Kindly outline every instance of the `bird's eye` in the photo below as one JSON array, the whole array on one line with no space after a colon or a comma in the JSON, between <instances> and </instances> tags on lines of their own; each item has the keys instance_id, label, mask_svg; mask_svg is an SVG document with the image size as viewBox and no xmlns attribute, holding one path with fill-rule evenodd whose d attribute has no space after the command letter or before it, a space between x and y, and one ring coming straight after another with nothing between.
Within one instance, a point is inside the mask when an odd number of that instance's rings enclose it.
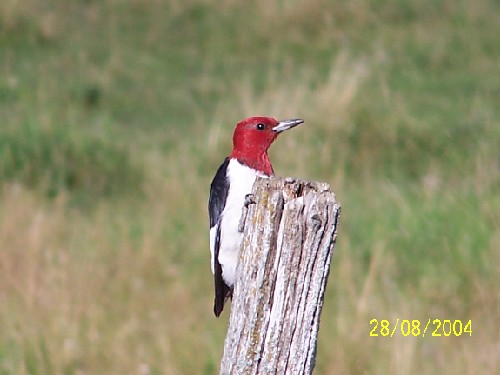
<instances>
[{"instance_id":1,"label":"bird's eye","mask_svg":"<svg viewBox=\"0 0 500 375\"><path fill-rule=\"evenodd\" d=\"M258 123L256 126L257 130L263 130L265 129L265 125L262 123Z\"/></svg>"}]
</instances>

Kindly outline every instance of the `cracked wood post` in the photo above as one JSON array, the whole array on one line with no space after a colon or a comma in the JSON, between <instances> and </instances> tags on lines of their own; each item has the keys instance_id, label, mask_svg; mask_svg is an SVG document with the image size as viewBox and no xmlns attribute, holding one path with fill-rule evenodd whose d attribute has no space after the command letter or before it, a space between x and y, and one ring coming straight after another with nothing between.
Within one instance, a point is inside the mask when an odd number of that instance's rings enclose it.
<instances>
[{"instance_id":1,"label":"cracked wood post","mask_svg":"<svg viewBox=\"0 0 500 375\"><path fill-rule=\"evenodd\" d=\"M238 263L229 324L220 371L220 375L261 374L310 374L314 369L320 317L333 249L336 238L340 208L328 184L288 178L257 179L253 187L254 203L249 205L246 217L242 218L245 222L243 239Z\"/></svg>"}]
</instances>

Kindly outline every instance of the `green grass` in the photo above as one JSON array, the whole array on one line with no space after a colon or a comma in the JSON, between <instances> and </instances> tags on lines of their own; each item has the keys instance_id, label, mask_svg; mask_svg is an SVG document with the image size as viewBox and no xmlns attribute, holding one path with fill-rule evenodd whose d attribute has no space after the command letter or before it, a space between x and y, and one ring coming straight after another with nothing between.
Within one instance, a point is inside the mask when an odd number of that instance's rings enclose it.
<instances>
[{"instance_id":1,"label":"green grass","mask_svg":"<svg viewBox=\"0 0 500 375\"><path fill-rule=\"evenodd\" d=\"M14 131L4 132L0 138L0 158L2 162L0 172L0 182L17 181L30 188L44 188L48 197L53 197L63 192L69 193L73 201L87 200L86 204L90 204L96 198L113 196L123 192L129 195L139 192L143 181L143 174L141 169L132 163L130 153L124 147L120 148L117 143L90 136L81 130L74 130L64 124L47 130L41 129L40 124L19 124Z\"/></svg>"},{"instance_id":2,"label":"green grass","mask_svg":"<svg viewBox=\"0 0 500 375\"><path fill-rule=\"evenodd\" d=\"M307 124L280 138L270 152L277 174L329 182L342 205L342 218L321 324L316 373L420 374L495 373L499 368L498 331L499 301L500 141L500 8L495 1L396 1L333 2L324 0L273 2L258 1L251 5L211 1L73 1L51 0L47 2L3 0L0 9L0 374L216 374L223 346L228 314L217 320L211 315L212 281L209 265L207 199L211 176L230 148L233 124L248 115L267 114L280 118L303 117ZM368 337L372 319L473 319L473 337Z\"/></svg>"}]
</instances>

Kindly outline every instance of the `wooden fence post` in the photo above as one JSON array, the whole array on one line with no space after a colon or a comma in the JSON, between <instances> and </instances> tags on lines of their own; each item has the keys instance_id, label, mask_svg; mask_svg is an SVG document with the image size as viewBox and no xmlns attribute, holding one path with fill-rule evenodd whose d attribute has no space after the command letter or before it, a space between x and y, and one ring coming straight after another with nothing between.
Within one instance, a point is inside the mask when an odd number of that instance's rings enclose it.
<instances>
[{"instance_id":1,"label":"wooden fence post","mask_svg":"<svg viewBox=\"0 0 500 375\"><path fill-rule=\"evenodd\" d=\"M220 375L261 374L312 374L315 363L318 330L325 289L329 273L331 257L336 239L340 208L328 184L288 178L257 179L253 189L255 204L249 205L245 221L244 233L237 271L229 324L220 371Z\"/></svg>"}]
</instances>

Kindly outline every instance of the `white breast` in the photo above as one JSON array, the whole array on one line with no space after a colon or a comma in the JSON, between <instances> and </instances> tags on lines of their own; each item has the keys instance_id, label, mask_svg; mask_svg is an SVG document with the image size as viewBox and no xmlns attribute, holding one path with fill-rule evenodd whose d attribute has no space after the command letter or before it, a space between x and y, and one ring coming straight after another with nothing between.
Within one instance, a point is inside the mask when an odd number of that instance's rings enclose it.
<instances>
[{"instance_id":1,"label":"white breast","mask_svg":"<svg viewBox=\"0 0 500 375\"><path fill-rule=\"evenodd\" d=\"M219 252L219 262L222 267L224 280L230 287L234 284L238 253L242 238L242 233L238 231L238 227L242 212L245 196L251 192L253 184L257 176L261 174L252 169L241 164L234 159L229 162L227 176L228 174L230 186L225 207L222 214L221 229L221 242ZM210 236L212 242L215 235L211 230ZM212 271L213 269L213 259L212 261Z\"/></svg>"}]
</instances>

